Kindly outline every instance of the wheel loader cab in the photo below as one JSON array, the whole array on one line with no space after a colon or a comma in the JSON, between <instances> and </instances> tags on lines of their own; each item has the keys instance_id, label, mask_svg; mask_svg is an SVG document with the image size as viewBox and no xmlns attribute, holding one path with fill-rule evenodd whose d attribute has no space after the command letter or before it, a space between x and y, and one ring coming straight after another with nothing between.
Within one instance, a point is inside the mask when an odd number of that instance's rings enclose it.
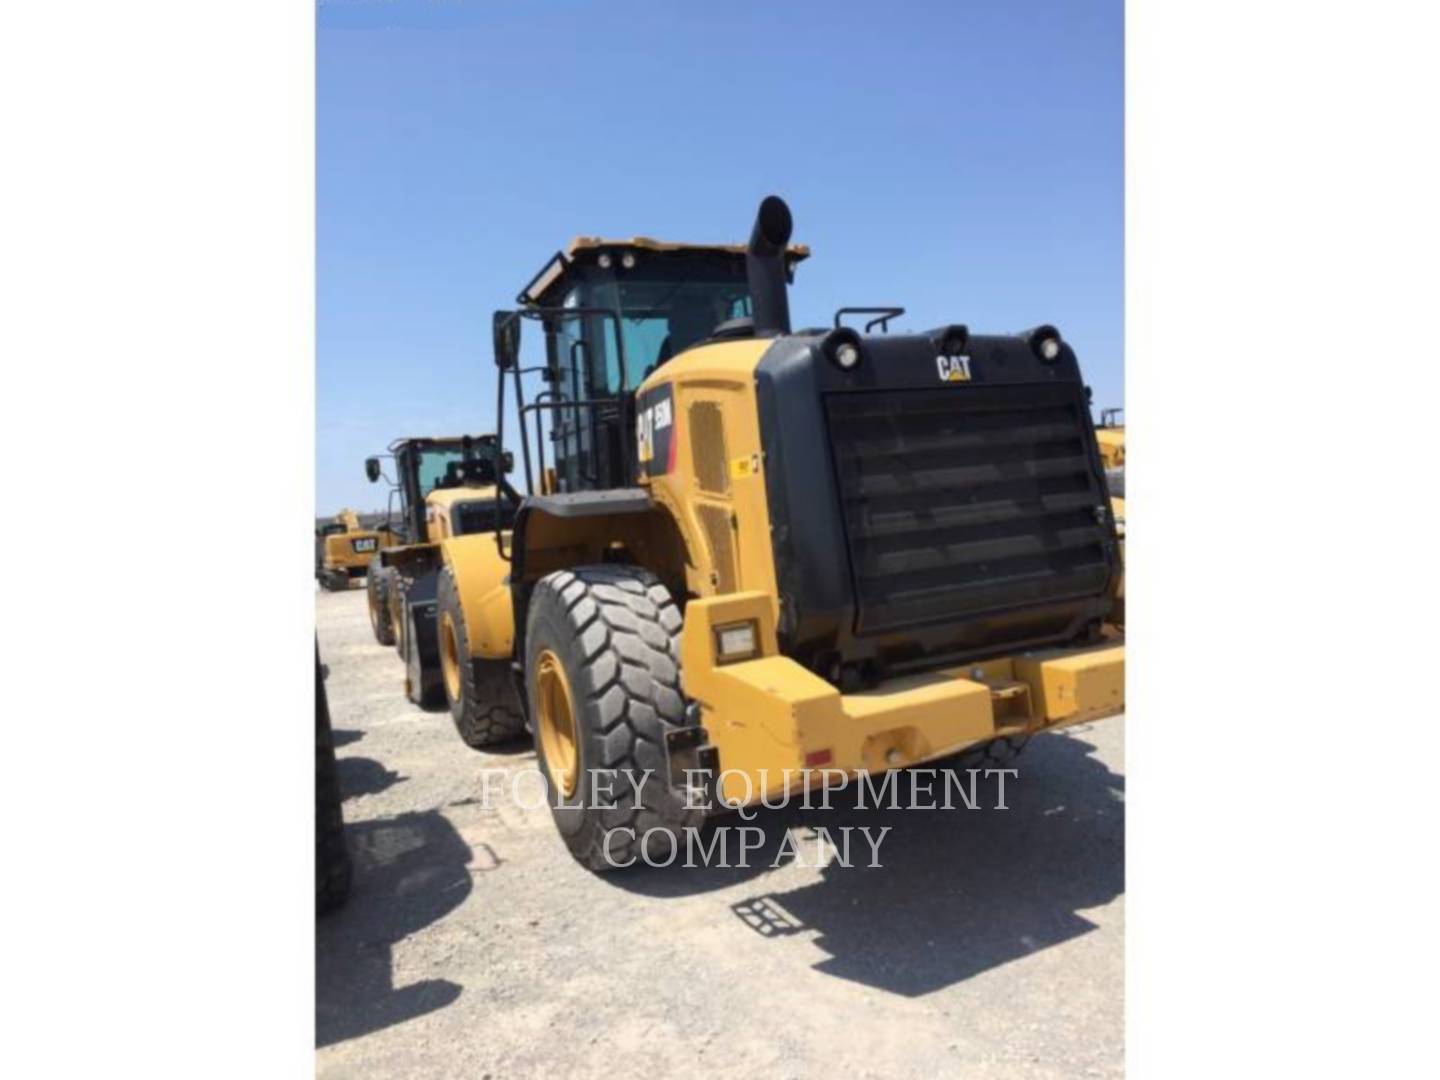
<instances>
[{"instance_id":1,"label":"wheel loader cab","mask_svg":"<svg viewBox=\"0 0 1440 1080\"><path fill-rule=\"evenodd\" d=\"M393 440L387 451L396 471L391 490L392 523L399 534L411 545L493 527L493 516L478 511L483 503L494 503L509 461L498 451L494 434L471 436L439 437L409 437ZM376 457L367 460L367 474L374 482L383 475ZM516 499L504 499L504 504L513 505ZM468 512L457 515L456 510L463 507Z\"/></svg>"},{"instance_id":2,"label":"wheel loader cab","mask_svg":"<svg viewBox=\"0 0 1440 1080\"><path fill-rule=\"evenodd\" d=\"M534 435L546 437L531 450L536 461L543 462L545 445L553 445L554 494L623 487L632 473L631 416L621 411L633 403L635 389L665 363L712 336L718 329L752 317L745 246L672 244L641 237L615 241L582 236L550 261L520 293L524 313L538 316L544 332L545 378L550 384L549 397L537 396ZM788 272L808 255L808 248L796 245L787 254Z\"/></svg>"}]
</instances>

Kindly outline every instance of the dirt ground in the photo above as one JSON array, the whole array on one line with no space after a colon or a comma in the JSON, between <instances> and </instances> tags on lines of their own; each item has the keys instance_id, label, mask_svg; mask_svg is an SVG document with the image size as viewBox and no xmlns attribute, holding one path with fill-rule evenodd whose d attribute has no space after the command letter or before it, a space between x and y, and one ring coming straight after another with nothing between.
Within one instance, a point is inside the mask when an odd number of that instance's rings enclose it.
<instances>
[{"instance_id":1,"label":"dirt ground","mask_svg":"<svg viewBox=\"0 0 1440 1080\"><path fill-rule=\"evenodd\" d=\"M399 659L370 635L363 587L344 594L316 593L318 623L356 877L347 907L317 922L317 1075L323 1078L390 1076L490 1078L638 1074L796 1077L823 1071L836 1076L1078 1077L1122 1074L1124 834L1123 718L1032 740L1006 787L1007 810L994 809L993 790L979 810L860 810L836 796L837 809L761 811L764 844L744 868L647 868L594 876L571 861L543 806L500 785L483 801L481 769L527 770L535 758L528 745L480 755L460 743L447 712L424 712L405 701ZM872 869L857 838L851 866L817 865L812 845L771 868L786 832L804 841L816 826L891 826Z\"/></svg>"}]
</instances>

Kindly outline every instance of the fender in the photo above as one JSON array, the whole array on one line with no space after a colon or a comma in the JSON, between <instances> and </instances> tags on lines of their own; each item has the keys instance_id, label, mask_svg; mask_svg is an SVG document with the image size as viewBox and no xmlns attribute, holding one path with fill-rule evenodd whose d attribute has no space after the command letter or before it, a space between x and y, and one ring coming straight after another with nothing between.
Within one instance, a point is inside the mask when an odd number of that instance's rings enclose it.
<instances>
[{"instance_id":1,"label":"fender","mask_svg":"<svg viewBox=\"0 0 1440 1080\"><path fill-rule=\"evenodd\" d=\"M615 528L606 519L634 519L649 514L656 507L650 495L643 487L525 497L517 511L511 548L512 580L518 583L530 583L557 567L547 565L548 560L536 557L543 550L562 550L593 549L584 561L597 562L609 542L622 540L635 529Z\"/></svg>"},{"instance_id":2,"label":"fender","mask_svg":"<svg viewBox=\"0 0 1440 1080\"><path fill-rule=\"evenodd\" d=\"M379 554L381 566L395 569L404 576L417 577L438 568L440 564L438 545L426 542L382 548Z\"/></svg>"},{"instance_id":3,"label":"fender","mask_svg":"<svg viewBox=\"0 0 1440 1080\"><path fill-rule=\"evenodd\" d=\"M553 571L616 560L636 563L656 573L678 599L688 594L688 577L696 568L683 528L671 509L641 487L527 497L518 508L510 554L516 656L521 655L531 585Z\"/></svg>"},{"instance_id":4,"label":"fender","mask_svg":"<svg viewBox=\"0 0 1440 1080\"><path fill-rule=\"evenodd\" d=\"M494 533L479 533L446 538L438 543L444 565L450 568L455 582L464 618L469 652L472 658L510 659L514 648L514 610L510 592L510 566L500 555ZM502 537L508 546L510 536L502 533Z\"/></svg>"}]
</instances>

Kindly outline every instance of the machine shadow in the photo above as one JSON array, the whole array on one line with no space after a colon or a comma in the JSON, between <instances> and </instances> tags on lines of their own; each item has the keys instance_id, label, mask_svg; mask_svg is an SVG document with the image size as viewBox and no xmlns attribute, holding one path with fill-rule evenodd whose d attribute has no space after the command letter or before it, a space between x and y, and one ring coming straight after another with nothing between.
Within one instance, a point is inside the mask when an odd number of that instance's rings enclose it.
<instances>
[{"instance_id":1,"label":"machine shadow","mask_svg":"<svg viewBox=\"0 0 1440 1080\"><path fill-rule=\"evenodd\" d=\"M387 789L396 783L403 782L406 778L371 758L351 756L337 757L336 768L342 800L348 800L355 797L376 794Z\"/></svg>"},{"instance_id":2,"label":"machine shadow","mask_svg":"<svg viewBox=\"0 0 1440 1080\"><path fill-rule=\"evenodd\" d=\"M764 939L817 931L816 944L831 955L816 968L828 974L906 996L926 994L1022 956L1087 933L1095 926L1078 912L1110 902L1124 891L1124 779L1093 756L1094 749L1080 730L1034 738L1016 764L1020 775L1006 777L1006 810L995 809L995 780L978 782L979 810L857 810L851 788L833 795L833 810L762 810L748 823L731 814L715 825L759 827L764 840L743 866L635 867L604 879L620 889L654 897L692 896L740 885L770 874L788 830L804 836L809 828L890 830L881 842L878 868L868 868L869 849L858 831L853 832L849 868L833 863L822 870L822 881L785 892L759 892L730 906L734 915ZM803 842L800 859L815 863L813 842Z\"/></svg>"},{"instance_id":3,"label":"machine shadow","mask_svg":"<svg viewBox=\"0 0 1440 1080\"><path fill-rule=\"evenodd\" d=\"M731 906L736 916L765 938L818 931L815 944L831 955L815 967L826 974L905 996L924 995L1026 955L1083 935L1096 927L1079 912L1109 903L1124 892L1124 780L1091 755L1093 746L1073 734L1034 739L1006 783L1007 810L995 810L994 787L981 786L983 810L858 811L853 808L809 815L805 823L834 829L839 826L892 827L880 846L880 867L868 868L869 849L856 833L850 868L833 863L822 871L822 881L783 893L761 893Z\"/></svg>"},{"instance_id":4,"label":"machine shadow","mask_svg":"<svg viewBox=\"0 0 1440 1080\"><path fill-rule=\"evenodd\" d=\"M332 730L332 735L333 745L337 748L345 746L365 738L365 732L359 730L349 729Z\"/></svg>"},{"instance_id":5,"label":"machine shadow","mask_svg":"<svg viewBox=\"0 0 1440 1080\"><path fill-rule=\"evenodd\" d=\"M462 987L446 979L427 979L396 987L392 971L392 945L443 917L463 902L473 886L469 867L472 851L441 813L429 811L347 825L346 834L354 866L351 893L344 907L316 923L316 1046L325 1046L385 1028L449 1006L461 995Z\"/></svg>"}]
</instances>

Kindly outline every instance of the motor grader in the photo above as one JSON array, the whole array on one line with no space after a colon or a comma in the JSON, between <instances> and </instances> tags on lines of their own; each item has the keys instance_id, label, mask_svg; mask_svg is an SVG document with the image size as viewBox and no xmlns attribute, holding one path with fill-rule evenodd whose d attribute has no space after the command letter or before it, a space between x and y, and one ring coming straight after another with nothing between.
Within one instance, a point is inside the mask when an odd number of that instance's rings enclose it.
<instances>
[{"instance_id":1,"label":"motor grader","mask_svg":"<svg viewBox=\"0 0 1440 1080\"><path fill-rule=\"evenodd\" d=\"M353 580L366 575L369 564L382 548L394 542L386 529L371 530L363 528L358 515L351 509L343 509L331 520L316 527L316 577L324 588L331 591L347 591Z\"/></svg>"},{"instance_id":2,"label":"motor grader","mask_svg":"<svg viewBox=\"0 0 1440 1080\"><path fill-rule=\"evenodd\" d=\"M458 655L455 641L440 637L440 619L453 600L437 557L442 542L478 535L491 544L497 523L507 529L513 515L506 500L497 501L497 493L509 486L504 474L511 466L509 455L499 452L495 435L400 438L386 448L396 470L393 478L386 477L379 456L366 459L366 476L373 482L386 478L391 482L389 506L398 543L377 554L370 575L369 610L373 633L381 644L394 645L405 663L407 696L421 706L439 706L447 701L442 684L441 644L448 640L452 656ZM523 733L523 720L506 665L477 663L454 675L464 680L470 693L451 695L451 711L461 738L476 749ZM490 584L482 572L470 579L481 586ZM455 634L454 620L445 623L446 634Z\"/></svg>"},{"instance_id":3,"label":"motor grader","mask_svg":"<svg viewBox=\"0 0 1440 1080\"><path fill-rule=\"evenodd\" d=\"M532 729L556 824L575 859L596 871L627 864L640 852L659 860L706 814L833 778L945 760L968 766L1008 761L1032 734L1123 710L1123 643L1109 622L1120 581L1119 546L1086 389L1072 347L1048 324L1019 334L981 335L956 322L919 333L888 331L904 309L843 307L828 326L791 331L787 286L809 249L791 243L791 211L774 195L762 203L746 246L581 238L553 257L493 321L500 445L511 404L527 494L497 487L493 533L443 539L426 551L440 575L443 688L452 704L481 709L474 665L503 665L514 675L515 703ZM538 323L545 357L527 366L520 361L521 325Z\"/></svg>"}]
</instances>

